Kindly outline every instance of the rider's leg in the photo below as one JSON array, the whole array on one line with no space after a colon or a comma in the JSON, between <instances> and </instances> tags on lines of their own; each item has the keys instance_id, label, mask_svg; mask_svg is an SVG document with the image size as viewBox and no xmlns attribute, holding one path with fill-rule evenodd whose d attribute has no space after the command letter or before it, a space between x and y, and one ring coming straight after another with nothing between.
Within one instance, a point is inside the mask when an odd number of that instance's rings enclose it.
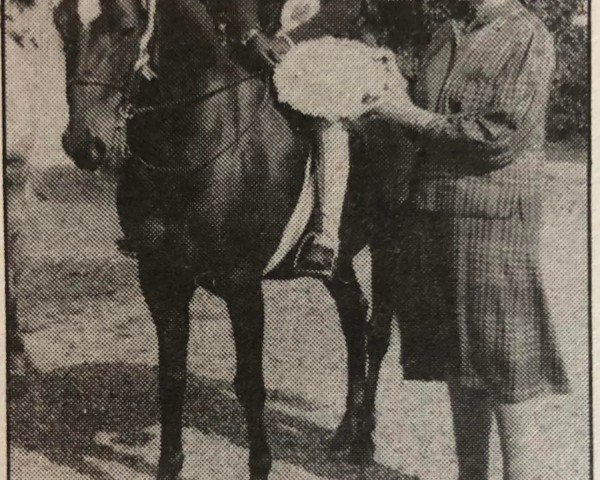
<instances>
[{"instance_id":1,"label":"rider's leg","mask_svg":"<svg viewBox=\"0 0 600 480\"><path fill-rule=\"evenodd\" d=\"M332 276L339 248L339 233L349 172L349 135L341 122L327 122L323 121L316 128L316 176L317 192L319 205L317 226L312 235L306 238L298 253L295 266L299 273L329 278Z\"/></svg>"},{"instance_id":2,"label":"rider's leg","mask_svg":"<svg viewBox=\"0 0 600 480\"><path fill-rule=\"evenodd\" d=\"M315 239L316 243L331 249L336 255L339 248L339 232L347 185L349 170L349 134L340 121L332 123L324 123L319 126L317 133L317 144L318 148L316 162L316 174L321 218L320 227Z\"/></svg>"}]
</instances>

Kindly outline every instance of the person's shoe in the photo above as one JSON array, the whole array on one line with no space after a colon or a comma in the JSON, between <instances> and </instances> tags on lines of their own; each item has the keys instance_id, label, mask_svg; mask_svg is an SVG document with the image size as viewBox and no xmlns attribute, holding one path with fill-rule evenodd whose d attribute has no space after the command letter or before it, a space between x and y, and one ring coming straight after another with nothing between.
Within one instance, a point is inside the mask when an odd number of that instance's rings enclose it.
<instances>
[{"instance_id":1,"label":"person's shoe","mask_svg":"<svg viewBox=\"0 0 600 480\"><path fill-rule=\"evenodd\" d=\"M297 274L305 276L310 276L323 279L330 279L333 275L335 269L336 259L336 253L333 249L318 242L315 235L311 234L305 238L299 249L294 262L294 268Z\"/></svg>"}]
</instances>

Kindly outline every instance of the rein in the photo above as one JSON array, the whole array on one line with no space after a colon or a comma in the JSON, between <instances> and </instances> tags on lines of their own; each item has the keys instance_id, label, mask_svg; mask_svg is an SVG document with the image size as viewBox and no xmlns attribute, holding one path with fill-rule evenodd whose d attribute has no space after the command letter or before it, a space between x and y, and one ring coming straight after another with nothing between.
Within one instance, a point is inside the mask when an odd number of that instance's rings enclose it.
<instances>
[{"instance_id":1,"label":"rein","mask_svg":"<svg viewBox=\"0 0 600 480\"><path fill-rule=\"evenodd\" d=\"M150 170L163 173L192 173L202 169L206 165L214 162L229 152L233 149L242 145L242 140L255 124L251 119L240 133L230 142L207 161L187 168L175 167L168 167L153 165L147 162L141 157L130 151L129 155L131 159L135 160L144 167ZM215 96L238 86L245 82L258 77L254 75L242 79L234 84L224 86L200 97L187 97L162 104L135 108L124 118L126 121L136 116L165 109L173 108L179 105L195 100L199 102ZM269 99L269 87L266 83L263 97L257 109L253 112L252 117L260 114L267 104Z\"/></svg>"},{"instance_id":2,"label":"rein","mask_svg":"<svg viewBox=\"0 0 600 480\"><path fill-rule=\"evenodd\" d=\"M136 106L132 103L131 98L134 94L139 80L139 71L134 69L129 82L124 85L119 85L113 82L87 77L73 79L67 83L67 87L84 86L102 86L120 92L124 97L118 111L121 122L115 129L114 137L121 131L127 129L127 122L138 116L170 110L185 105L197 105L240 86L249 81L259 78L258 74L245 76L234 82L204 93L178 98L160 103L148 105ZM139 156L131 152L127 143L122 148L122 153L126 156L137 161L141 165L150 170L166 173L188 173L196 171L203 167L206 163L212 163L236 147L255 123L250 120L237 137L208 161L190 168L156 166L148 163ZM268 101L269 91L268 83L266 83L263 98L252 117L258 115L263 109Z\"/></svg>"},{"instance_id":3,"label":"rein","mask_svg":"<svg viewBox=\"0 0 600 480\"><path fill-rule=\"evenodd\" d=\"M120 110L121 115L127 120L142 115L152 113L159 111L169 110L187 104L197 104L202 103L220 94L240 86L248 81L259 78L257 74L244 77L235 82L223 86L209 92L178 98L160 103L146 105L136 106L129 102L125 101Z\"/></svg>"},{"instance_id":4,"label":"rein","mask_svg":"<svg viewBox=\"0 0 600 480\"><path fill-rule=\"evenodd\" d=\"M71 80L67 83L67 87L82 86L99 86L111 89L123 94L124 87L113 82L106 80L84 77L86 78L80 77L82 78L76 78Z\"/></svg>"}]
</instances>

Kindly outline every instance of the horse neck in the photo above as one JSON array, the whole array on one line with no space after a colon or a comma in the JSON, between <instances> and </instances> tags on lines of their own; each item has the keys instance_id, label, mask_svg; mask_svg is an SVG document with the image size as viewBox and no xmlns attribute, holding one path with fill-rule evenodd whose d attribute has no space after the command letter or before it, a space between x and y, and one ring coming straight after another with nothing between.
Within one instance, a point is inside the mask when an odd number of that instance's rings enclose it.
<instances>
[{"instance_id":1,"label":"horse neck","mask_svg":"<svg viewBox=\"0 0 600 480\"><path fill-rule=\"evenodd\" d=\"M262 80L249 78L253 75L230 59L216 37L212 23L200 28L174 8L178 0L159 0L155 40L158 50L155 63L158 80L140 96L140 103L151 103L214 92L221 92L208 100L199 99L188 104L186 114L182 118L180 110L171 110L146 124L150 130L156 128L156 135L148 135L148 130L141 129L142 135L137 140L138 146L145 150L153 162L168 166L174 163L186 167L200 161L212 164L225 163L229 175L242 175L243 169L230 169L231 165L240 164L227 158L240 144L248 154L240 156L239 161L253 161L251 170L264 188L266 182L272 182L278 186L297 183L303 169L297 158L305 155L295 133L284 123L269 98L267 87ZM267 127L278 134L280 142L264 144L259 130ZM169 124L183 123L190 135L183 138L173 137ZM157 152L180 151L183 143L185 152L194 152L194 155L157 155ZM256 133L261 140L244 143ZM254 155L249 151L265 151L260 155ZM226 150L228 155L220 154Z\"/></svg>"},{"instance_id":2,"label":"horse neck","mask_svg":"<svg viewBox=\"0 0 600 480\"><path fill-rule=\"evenodd\" d=\"M225 150L229 153L240 136L240 142L249 136L241 133L259 128L253 118L263 101L265 94L265 85L259 80L249 80L250 74L230 60L215 37L213 23L202 25L194 24L176 8L176 0L158 0L157 20L153 43L155 49L153 67L158 77L154 82L142 82L135 102L140 105L164 104L182 102L175 108L166 108L162 114L134 119L131 138L135 151L149 158L149 162L165 166L176 164L186 169L196 163L227 156L219 153Z\"/></svg>"}]
</instances>

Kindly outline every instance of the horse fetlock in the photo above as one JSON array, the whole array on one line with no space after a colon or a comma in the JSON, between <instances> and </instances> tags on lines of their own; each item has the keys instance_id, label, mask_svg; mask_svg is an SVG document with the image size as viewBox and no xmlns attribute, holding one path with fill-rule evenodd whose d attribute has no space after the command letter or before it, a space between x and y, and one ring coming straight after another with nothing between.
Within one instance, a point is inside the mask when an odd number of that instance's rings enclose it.
<instances>
[{"instance_id":1,"label":"horse fetlock","mask_svg":"<svg viewBox=\"0 0 600 480\"><path fill-rule=\"evenodd\" d=\"M376 424L376 420L374 410L374 403L372 404L369 402L365 402L360 410L357 420L356 431L360 434L371 434L375 430Z\"/></svg>"},{"instance_id":2,"label":"horse fetlock","mask_svg":"<svg viewBox=\"0 0 600 480\"><path fill-rule=\"evenodd\" d=\"M348 462L357 465L367 465L373 463L375 454L375 444L371 434L360 434L353 442L348 457Z\"/></svg>"},{"instance_id":3,"label":"horse fetlock","mask_svg":"<svg viewBox=\"0 0 600 480\"><path fill-rule=\"evenodd\" d=\"M185 369L181 369L181 371L178 369L174 371L169 371L161 374L160 377L161 382L167 385L173 386L177 386L184 389L187 378L187 372Z\"/></svg>"},{"instance_id":4,"label":"horse fetlock","mask_svg":"<svg viewBox=\"0 0 600 480\"><path fill-rule=\"evenodd\" d=\"M181 471L183 467L184 459L183 452L179 451L173 454L161 454L158 469L157 480L178 480Z\"/></svg>"},{"instance_id":5,"label":"horse fetlock","mask_svg":"<svg viewBox=\"0 0 600 480\"><path fill-rule=\"evenodd\" d=\"M334 452L340 452L349 448L351 445L354 435L350 421L343 421L338 427L329 443L329 448Z\"/></svg>"},{"instance_id":6,"label":"horse fetlock","mask_svg":"<svg viewBox=\"0 0 600 480\"><path fill-rule=\"evenodd\" d=\"M252 480L267 479L269 475L272 465L272 456L266 439L263 438L258 441L250 441L250 452L249 461L250 479Z\"/></svg>"}]
</instances>

